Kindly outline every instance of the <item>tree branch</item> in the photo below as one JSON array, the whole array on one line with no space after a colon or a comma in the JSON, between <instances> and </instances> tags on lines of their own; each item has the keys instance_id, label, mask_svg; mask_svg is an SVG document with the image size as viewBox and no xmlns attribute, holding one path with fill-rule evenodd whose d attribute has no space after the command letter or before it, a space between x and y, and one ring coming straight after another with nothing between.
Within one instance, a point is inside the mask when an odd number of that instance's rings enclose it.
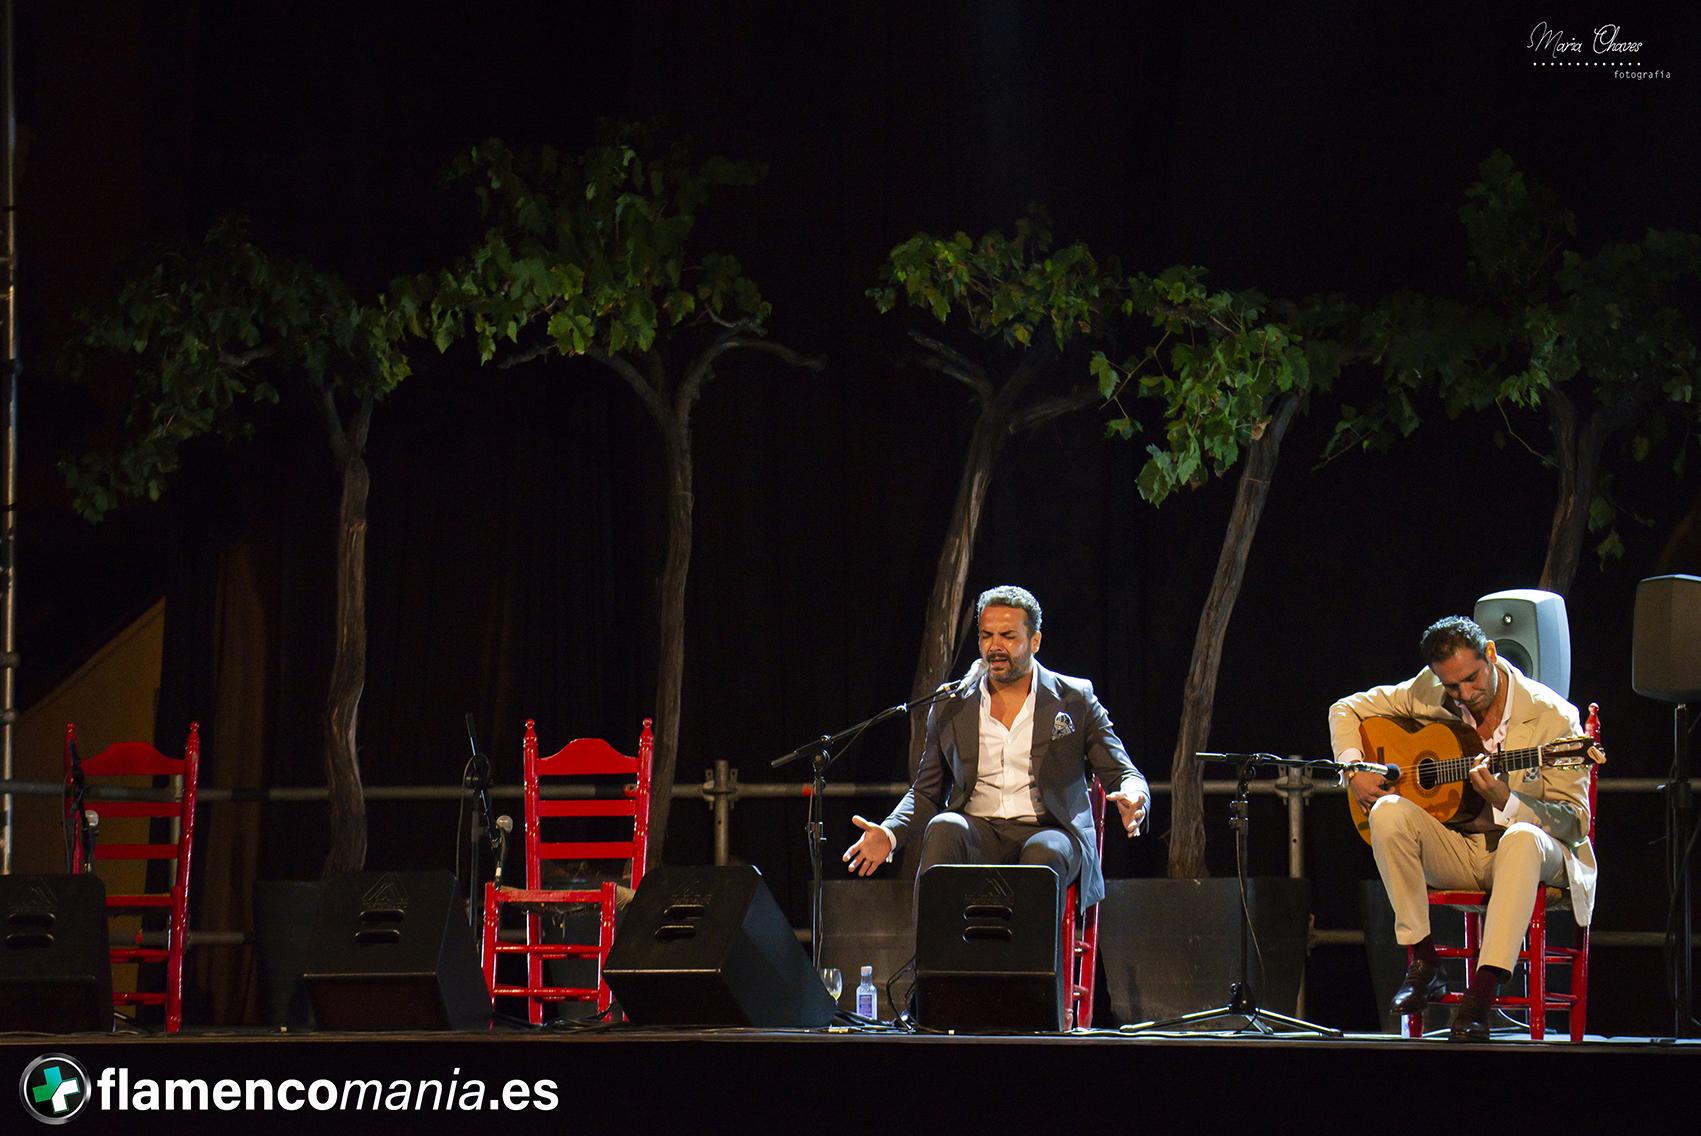
<instances>
[{"instance_id":1,"label":"tree branch","mask_svg":"<svg viewBox=\"0 0 1701 1136\"><path fill-rule=\"evenodd\" d=\"M713 360L721 355L736 350L746 350L771 354L792 365L816 372L823 370L826 364L825 356L803 354L785 345L764 340L767 331L751 320L742 320L730 325L695 361L682 384L676 404L684 415L700 395L701 388L713 374Z\"/></svg>"},{"instance_id":2,"label":"tree branch","mask_svg":"<svg viewBox=\"0 0 1701 1136\"><path fill-rule=\"evenodd\" d=\"M997 407L1000 413L1013 417L1022 393L1040 372L1043 364L1056 360L1056 353L1042 342L1033 346L1022 354L1007 380L1000 387L995 396Z\"/></svg>"},{"instance_id":3,"label":"tree branch","mask_svg":"<svg viewBox=\"0 0 1701 1136\"><path fill-rule=\"evenodd\" d=\"M1012 435L1037 427L1047 422L1075 411L1085 409L1102 401L1096 390L1084 389L1075 392L1039 401L1016 413L1009 421L1008 430Z\"/></svg>"},{"instance_id":4,"label":"tree branch","mask_svg":"<svg viewBox=\"0 0 1701 1136\"><path fill-rule=\"evenodd\" d=\"M558 350L557 345L550 341L545 341L528 349L506 356L497 363L498 368L504 370L510 369L538 359Z\"/></svg>"},{"instance_id":5,"label":"tree branch","mask_svg":"<svg viewBox=\"0 0 1701 1136\"><path fill-rule=\"evenodd\" d=\"M630 360L617 356L611 356L596 348L586 353L589 357L609 368L631 388L658 423L665 428L671 417L669 408L662 400L657 390L650 385Z\"/></svg>"},{"instance_id":6,"label":"tree branch","mask_svg":"<svg viewBox=\"0 0 1701 1136\"><path fill-rule=\"evenodd\" d=\"M683 416L698 399L702 387L712 374L712 362L721 354L730 349L732 344L745 334L764 335L763 331L754 320L747 318L727 323L717 320L724 327L712 343L699 354L688 370L675 399L675 404Z\"/></svg>"},{"instance_id":7,"label":"tree branch","mask_svg":"<svg viewBox=\"0 0 1701 1136\"><path fill-rule=\"evenodd\" d=\"M243 368L256 361L276 354L278 349L276 345L261 345L242 352L236 352L224 351L220 353L220 362L225 365L236 368Z\"/></svg>"},{"instance_id":8,"label":"tree branch","mask_svg":"<svg viewBox=\"0 0 1701 1136\"><path fill-rule=\"evenodd\" d=\"M346 465L351 456L350 444L332 390L327 386L320 388L320 406L334 458L340 468Z\"/></svg>"},{"instance_id":9,"label":"tree branch","mask_svg":"<svg viewBox=\"0 0 1701 1136\"><path fill-rule=\"evenodd\" d=\"M355 454L364 453L367 443L375 400L373 395L366 394L361 397L355 416L353 427L353 445Z\"/></svg>"},{"instance_id":10,"label":"tree branch","mask_svg":"<svg viewBox=\"0 0 1701 1136\"><path fill-rule=\"evenodd\" d=\"M909 332L910 338L933 357L922 357L923 365L953 377L967 386L984 402L990 402L996 393L984 369L942 342L913 330Z\"/></svg>"},{"instance_id":11,"label":"tree branch","mask_svg":"<svg viewBox=\"0 0 1701 1136\"><path fill-rule=\"evenodd\" d=\"M739 349L757 351L774 355L790 365L817 372L824 370L827 360L825 356L804 354L781 344L759 339L737 339L729 343L728 350Z\"/></svg>"}]
</instances>

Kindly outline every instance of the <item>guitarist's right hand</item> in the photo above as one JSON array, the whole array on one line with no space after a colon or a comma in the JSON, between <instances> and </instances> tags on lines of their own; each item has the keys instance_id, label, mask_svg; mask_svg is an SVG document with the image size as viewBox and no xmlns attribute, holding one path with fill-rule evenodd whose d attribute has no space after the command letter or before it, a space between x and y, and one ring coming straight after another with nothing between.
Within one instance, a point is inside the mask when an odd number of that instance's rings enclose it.
<instances>
[{"instance_id":1,"label":"guitarist's right hand","mask_svg":"<svg viewBox=\"0 0 1701 1136\"><path fill-rule=\"evenodd\" d=\"M1350 775L1347 782L1347 789L1360 809L1367 813L1378 799L1391 793L1383 779L1379 774L1367 771L1359 771Z\"/></svg>"}]
</instances>

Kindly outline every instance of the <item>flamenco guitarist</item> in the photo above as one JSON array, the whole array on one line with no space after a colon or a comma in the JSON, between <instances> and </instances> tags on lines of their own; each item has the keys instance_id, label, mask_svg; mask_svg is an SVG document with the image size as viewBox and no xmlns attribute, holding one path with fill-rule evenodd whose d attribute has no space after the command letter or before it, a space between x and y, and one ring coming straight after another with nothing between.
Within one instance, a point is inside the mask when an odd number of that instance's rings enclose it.
<instances>
[{"instance_id":1,"label":"flamenco guitarist","mask_svg":"<svg viewBox=\"0 0 1701 1136\"><path fill-rule=\"evenodd\" d=\"M1451 1022L1450 1040L1487 1041L1492 998L1513 969L1539 885L1568 885L1576 923L1587 926L1594 905L1596 862L1590 841L1586 768L1537 768L1495 776L1484 756L1470 768L1469 783L1482 800L1481 812L1444 825L1369 771L1349 774L1346 788L1368 815L1374 859L1394 910L1397 943L1411 947L1413 960L1391 1004L1398 1014L1416 1013L1448 990L1430 930L1426 886L1489 892L1480 960ZM1576 708L1552 689L1528 677L1501 657L1475 621L1454 615L1427 628L1419 645L1426 668L1410 680L1346 696L1329 709L1332 749L1339 762L1361 760L1360 722L1373 716L1459 724L1475 731L1486 754L1535 746L1582 733Z\"/></svg>"}]
</instances>

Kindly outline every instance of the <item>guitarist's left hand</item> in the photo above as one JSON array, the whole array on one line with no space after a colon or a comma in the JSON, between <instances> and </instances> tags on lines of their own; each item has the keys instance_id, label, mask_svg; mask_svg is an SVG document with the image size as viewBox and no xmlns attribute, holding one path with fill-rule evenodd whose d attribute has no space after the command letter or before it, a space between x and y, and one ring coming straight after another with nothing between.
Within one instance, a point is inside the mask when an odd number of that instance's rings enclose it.
<instances>
[{"instance_id":1,"label":"guitarist's left hand","mask_svg":"<svg viewBox=\"0 0 1701 1136\"><path fill-rule=\"evenodd\" d=\"M1484 799L1494 809L1504 809L1511 795L1509 787L1490 771L1490 756L1484 755L1473 764L1468 773L1470 784Z\"/></svg>"}]
</instances>

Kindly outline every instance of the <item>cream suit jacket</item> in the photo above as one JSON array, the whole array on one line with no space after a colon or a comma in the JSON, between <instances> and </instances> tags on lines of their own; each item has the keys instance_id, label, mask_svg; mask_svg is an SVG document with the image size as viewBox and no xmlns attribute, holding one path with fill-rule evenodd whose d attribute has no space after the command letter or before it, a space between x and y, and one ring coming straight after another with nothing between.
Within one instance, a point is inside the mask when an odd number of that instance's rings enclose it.
<instances>
[{"instance_id":1,"label":"cream suit jacket","mask_svg":"<svg viewBox=\"0 0 1701 1136\"><path fill-rule=\"evenodd\" d=\"M1588 925L1594 908L1597 868L1591 841L1587 769L1538 769L1505 773L1501 777L1524 806L1518 818L1534 823L1562 844L1573 913L1578 925ZM1349 750L1361 750L1360 721L1375 716L1464 724L1434 673L1428 667L1410 680L1349 695L1330 706L1329 721L1332 749L1338 761ZM1512 703L1504 747L1510 751L1582 734L1577 709L1552 689L1524 675L1502 657L1496 663L1513 684ZM1471 839L1482 841L1482 834L1469 834Z\"/></svg>"}]
</instances>

